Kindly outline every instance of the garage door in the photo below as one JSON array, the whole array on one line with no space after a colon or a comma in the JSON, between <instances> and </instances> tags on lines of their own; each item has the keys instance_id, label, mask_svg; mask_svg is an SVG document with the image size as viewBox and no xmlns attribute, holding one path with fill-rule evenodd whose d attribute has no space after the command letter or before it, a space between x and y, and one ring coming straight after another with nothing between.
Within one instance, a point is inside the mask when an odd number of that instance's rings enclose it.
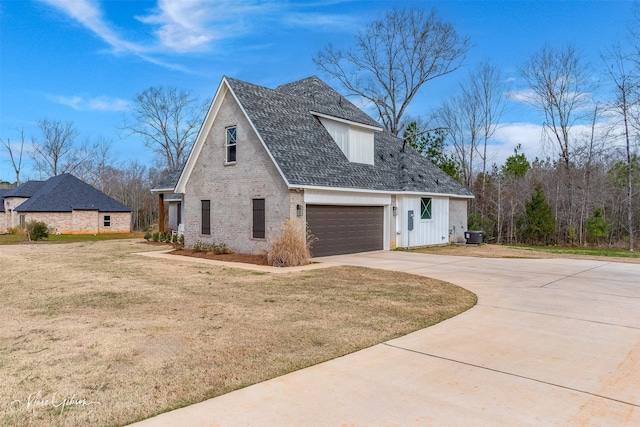
<instances>
[{"instance_id":1,"label":"garage door","mask_svg":"<svg viewBox=\"0 0 640 427\"><path fill-rule=\"evenodd\" d=\"M323 256L381 250L383 249L383 206L340 206L318 205L307 205L307 223L312 234L317 238L312 247L312 256Z\"/></svg>"}]
</instances>

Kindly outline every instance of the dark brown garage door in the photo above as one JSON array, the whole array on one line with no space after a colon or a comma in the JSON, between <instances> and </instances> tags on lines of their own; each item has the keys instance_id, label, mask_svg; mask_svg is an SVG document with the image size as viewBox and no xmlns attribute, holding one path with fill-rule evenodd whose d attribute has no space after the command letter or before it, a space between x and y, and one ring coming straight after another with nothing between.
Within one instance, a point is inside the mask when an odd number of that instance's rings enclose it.
<instances>
[{"instance_id":1,"label":"dark brown garage door","mask_svg":"<svg viewBox=\"0 0 640 427\"><path fill-rule=\"evenodd\" d=\"M323 256L361 252L379 250L383 249L383 206L347 206L307 205L307 223L312 234L317 238L312 247L312 256Z\"/></svg>"}]
</instances>

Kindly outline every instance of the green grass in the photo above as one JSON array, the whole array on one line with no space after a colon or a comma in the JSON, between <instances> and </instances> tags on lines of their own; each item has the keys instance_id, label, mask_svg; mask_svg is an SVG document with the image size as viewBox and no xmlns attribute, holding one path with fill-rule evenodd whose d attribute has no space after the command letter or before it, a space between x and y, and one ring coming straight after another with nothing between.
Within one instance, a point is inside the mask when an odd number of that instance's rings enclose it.
<instances>
[{"instance_id":1,"label":"green grass","mask_svg":"<svg viewBox=\"0 0 640 427\"><path fill-rule=\"evenodd\" d=\"M603 248L591 247L574 247L538 246L530 246L508 245L511 247L519 249L523 249L556 254L570 254L574 255L597 256L615 257L634 258L640 258L640 251L636 252L630 252L624 249Z\"/></svg>"},{"instance_id":2,"label":"green grass","mask_svg":"<svg viewBox=\"0 0 640 427\"><path fill-rule=\"evenodd\" d=\"M39 242L74 242L95 241L99 241L121 239L142 238L145 233L137 232L131 233L114 233L78 235L61 234L61 235L50 234L48 238L44 240L40 240ZM4 244L27 243L29 242L28 237L23 234L0 234L0 245Z\"/></svg>"}]
</instances>

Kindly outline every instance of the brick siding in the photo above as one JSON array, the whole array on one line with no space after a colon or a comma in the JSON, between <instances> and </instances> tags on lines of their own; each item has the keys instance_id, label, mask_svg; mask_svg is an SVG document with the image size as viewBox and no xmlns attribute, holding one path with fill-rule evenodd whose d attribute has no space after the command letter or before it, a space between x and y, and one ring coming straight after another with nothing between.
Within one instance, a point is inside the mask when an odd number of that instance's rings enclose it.
<instances>
[{"instance_id":1,"label":"brick siding","mask_svg":"<svg viewBox=\"0 0 640 427\"><path fill-rule=\"evenodd\" d=\"M191 248L196 241L212 243L226 243L233 251L241 253L261 253L268 250L272 240L276 238L285 220L296 215L295 206L299 201L294 203L286 185L262 144L231 94L227 93L195 164L186 186L184 201L185 217L185 245ZM266 239L256 239L252 237L252 199L265 199L265 217ZM237 160L235 164L225 165L226 149L226 129L230 126L237 126ZM211 200L211 235L201 235L201 200ZM296 200L302 200L300 195Z\"/></svg>"}]
</instances>

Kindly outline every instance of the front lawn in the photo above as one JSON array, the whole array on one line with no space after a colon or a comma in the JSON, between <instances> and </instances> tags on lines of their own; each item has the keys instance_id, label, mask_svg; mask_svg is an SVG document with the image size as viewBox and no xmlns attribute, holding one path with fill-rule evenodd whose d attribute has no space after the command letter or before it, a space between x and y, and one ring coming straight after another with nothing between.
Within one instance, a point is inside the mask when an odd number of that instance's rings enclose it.
<instances>
[{"instance_id":1,"label":"front lawn","mask_svg":"<svg viewBox=\"0 0 640 427\"><path fill-rule=\"evenodd\" d=\"M16 244L0 246L0 270L3 274L0 310L0 425L45 426L122 425L200 401L377 344L442 321L472 307L477 300L474 294L448 283L412 275L353 267L338 267L283 274L268 274L195 263L137 256L132 253L156 249L140 240L113 240L55 244Z\"/></svg>"},{"instance_id":2,"label":"front lawn","mask_svg":"<svg viewBox=\"0 0 640 427\"><path fill-rule=\"evenodd\" d=\"M144 233L138 232L133 232L131 233L114 233L92 234L63 234L65 235L50 234L48 238L40 241L43 242L49 241L52 242L72 242L95 241L121 239L142 238ZM17 233L13 234L0 234L0 245L14 243L24 243L29 242L28 235L21 233Z\"/></svg>"}]
</instances>

